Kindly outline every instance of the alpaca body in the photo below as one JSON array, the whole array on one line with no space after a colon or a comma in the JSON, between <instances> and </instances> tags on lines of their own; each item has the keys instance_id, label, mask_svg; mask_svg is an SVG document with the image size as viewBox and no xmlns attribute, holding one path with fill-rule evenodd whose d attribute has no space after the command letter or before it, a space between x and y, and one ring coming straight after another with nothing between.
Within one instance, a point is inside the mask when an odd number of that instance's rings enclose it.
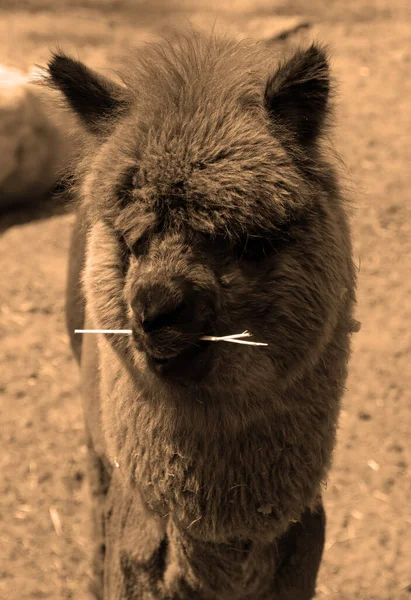
<instances>
[{"instance_id":1,"label":"alpaca body","mask_svg":"<svg viewBox=\"0 0 411 600\"><path fill-rule=\"evenodd\" d=\"M308 600L313 597L324 541L325 518L320 489L330 467L341 399L347 374L355 281L347 216L334 169L324 158L320 142L328 114L329 78L325 53L314 45L272 69L273 56L259 47L206 37L192 32L169 45L148 47L125 72L122 88L67 57L55 56L49 66L51 84L60 89L86 128L83 155L76 168L80 201L70 260L67 315L73 351L80 364L97 545L95 558L96 594L106 600ZM200 341L202 336L240 333L247 328L266 348ZM132 329L133 336L99 335L76 339L73 328Z\"/></svg>"},{"instance_id":2,"label":"alpaca body","mask_svg":"<svg viewBox=\"0 0 411 600\"><path fill-rule=\"evenodd\" d=\"M114 395L101 387L102 372L106 372L106 379L127 386L132 385L116 355L109 351L106 363L102 364L96 336L74 336L74 325L93 329L93 322L86 315L84 296L75 292L81 289L81 274L85 261L85 231L83 218L79 218L74 228L70 259L67 304L67 322L74 355L81 365L81 384L89 452L88 467L93 510L95 549L93 564L95 581L92 589L98 599L120 600L234 600L308 600L314 597L316 580L325 541L325 515L319 490L311 509L296 510L297 522L266 530L269 516L258 513L260 524L257 530L249 531L238 514L237 527L245 538L236 539L220 535L226 542L206 542L191 537L189 521L194 520L200 507L189 506L183 529L177 529L168 512L167 504L151 499L157 511L151 509L143 499L135 478L130 483L128 467L131 457L125 453L118 457L115 450L109 452L103 424L105 397L114 402L123 396L121 387ZM154 443L152 436L147 446L140 449L140 454L163 454L155 462L162 476L170 463L176 467L175 459L181 457L165 445ZM259 473L258 462L263 462L273 446L271 440L263 450L264 438L254 448L257 464L249 467ZM241 484L231 482L218 492L235 506ZM207 456L201 456L194 437L192 461L200 473ZM276 506L262 501L270 500L272 495L262 496L258 489L260 505L269 513ZM288 477L297 467L288 454L284 474ZM307 471L308 482L318 483L319 477ZM227 446L220 445L220 461L226 456ZM239 482L239 474L232 468L231 480ZM187 471L187 465L182 463L180 473L183 478ZM202 434L200 439L204 450L209 443ZM307 461L303 450L297 462ZM251 533L257 543L246 540ZM333 439L333 431L329 431L330 445ZM274 432L278 434L278 427L273 423ZM275 440L277 459L279 445ZM252 504L255 512L256 503L250 497ZM136 392L132 386L130 392L135 396ZM214 449L215 461L219 451ZM240 447L237 439L233 447ZM214 470L218 463L210 464ZM306 429L306 422L300 425Z\"/></svg>"}]
</instances>

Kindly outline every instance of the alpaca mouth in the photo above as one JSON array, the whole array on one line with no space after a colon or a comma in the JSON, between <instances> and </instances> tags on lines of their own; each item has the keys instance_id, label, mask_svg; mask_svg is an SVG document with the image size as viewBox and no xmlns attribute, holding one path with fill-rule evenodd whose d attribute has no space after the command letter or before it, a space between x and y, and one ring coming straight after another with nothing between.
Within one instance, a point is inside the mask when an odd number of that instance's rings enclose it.
<instances>
[{"instance_id":1,"label":"alpaca mouth","mask_svg":"<svg viewBox=\"0 0 411 600\"><path fill-rule=\"evenodd\" d=\"M146 357L149 368L159 375L168 377L189 378L198 378L206 373L210 366L210 355L208 342L200 342L192 344L173 356L165 358L155 356L146 351Z\"/></svg>"},{"instance_id":2,"label":"alpaca mouth","mask_svg":"<svg viewBox=\"0 0 411 600\"><path fill-rule=\"evenodd\" d=\"M196 338L190 342L187 341L185 345L180 348L176 349L174 353L168 354L165 348L153 344L153 340L149 341L143 336L139 330L132 327L132 333L133 339L137 349L145 355L146 362L148 369L157 375L162 377L182 379L201 379L211 368L213 354L210 349L210 342Z\"/></svg>"},{"instance_id":3,"label":"alpaca mouth","mask_svg":"<svg viewBox=\"0 0 411 600\"><path fill-rule=\"evenodd\" d=\"M157 358L149 355L154 364L158 365L162 365L166 364L175 357L163 358Z\"/></svg>"}]
</instances>

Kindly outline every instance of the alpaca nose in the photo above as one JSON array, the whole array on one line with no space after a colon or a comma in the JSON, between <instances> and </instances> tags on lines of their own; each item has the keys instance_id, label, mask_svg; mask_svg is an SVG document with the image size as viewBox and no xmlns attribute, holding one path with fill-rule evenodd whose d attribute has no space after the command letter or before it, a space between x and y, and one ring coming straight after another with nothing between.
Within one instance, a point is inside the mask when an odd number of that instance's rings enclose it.
<instances>
[{"instance_id":1,"label":"alpaca nose","mask_svg":"<svg viewBox=\"0 0 411 600\"><path fill-rule=\"evenodd\" d=\"M169 286L158 284L154 284L150 286L141 288L137 293L132 303L132 308L138 322L146 334L152 334L166 327L176 327L179 329L185 329L187 325L193 322L195 318L197 300L195 292L191 289L187 289L187 286L181 287Z\"/></svg>"}]
</instances>

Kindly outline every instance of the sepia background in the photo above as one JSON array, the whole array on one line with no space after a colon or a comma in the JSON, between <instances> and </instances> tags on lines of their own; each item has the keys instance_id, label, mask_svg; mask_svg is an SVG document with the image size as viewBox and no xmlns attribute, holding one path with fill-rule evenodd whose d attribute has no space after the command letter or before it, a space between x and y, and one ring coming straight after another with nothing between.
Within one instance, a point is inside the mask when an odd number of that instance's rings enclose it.
<instances>
[{"instance_id":1,"label":"sepia background","mask_svg":"<svg viewBox=\"0 0 411 600\"><path fill-rule=\"evenodd\" d=\"M207 27L216 19L220 28L232 28L238 36L251 35L285 47L315 38L331 44L333 71L339 83L334 141L343 160L344 183L352 202L352 221L359 280L357 316L363 327L353 338L353 351L333 467L324 496L328 516L326 548L318 582L318 599L341 600L411 600L411 325L411 3L407 0L271 0L221 0L217 3L117 0L0 0L0 63L27 72L36 64L46 64L51 49L57 45L107 74L130 45L149 38L166 24L191 22ZM71 356L64 324L64 293L69 236L73 219L66 201L47 199L24 207L0 212L0 600L22 600L36 598L81 600L88 580L89 522L84 436L76 366Z\"/></svg>"}]
</instances>

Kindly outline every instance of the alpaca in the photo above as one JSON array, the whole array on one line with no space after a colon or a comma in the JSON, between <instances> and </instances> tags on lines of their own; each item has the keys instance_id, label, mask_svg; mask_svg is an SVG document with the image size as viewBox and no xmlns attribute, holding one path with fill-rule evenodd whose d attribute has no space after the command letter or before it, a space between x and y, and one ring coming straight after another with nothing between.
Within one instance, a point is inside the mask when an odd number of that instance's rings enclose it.
<instances>
[{"instance_id":1,"label":"alpaca","mask_svg":"<svg viewBox=\"0 0 411 600\"><path fill-rule=\"evenodd\" d=\"M313 597L324 544L325 518L320 489L330 467L354 321L355 279L347 211L335 168L322 142L330 120L330 78L327 53L318 43L299 49L281 61L268 49L250 41L240 43L190 30L135 51L124 67L121 86L62 53L52 55L48 66L47 83L60 91L79 120L83 145L76 166L77 214L69 269L67 318L74 353L80 365L95 526L94 594L109 600L306 600ZM248 330L264 347L201 340L204 335L225 336ZM73 330L78 327L133 330L131 336L111 334L74 337Z\"/></svg>"}]
</instances>

